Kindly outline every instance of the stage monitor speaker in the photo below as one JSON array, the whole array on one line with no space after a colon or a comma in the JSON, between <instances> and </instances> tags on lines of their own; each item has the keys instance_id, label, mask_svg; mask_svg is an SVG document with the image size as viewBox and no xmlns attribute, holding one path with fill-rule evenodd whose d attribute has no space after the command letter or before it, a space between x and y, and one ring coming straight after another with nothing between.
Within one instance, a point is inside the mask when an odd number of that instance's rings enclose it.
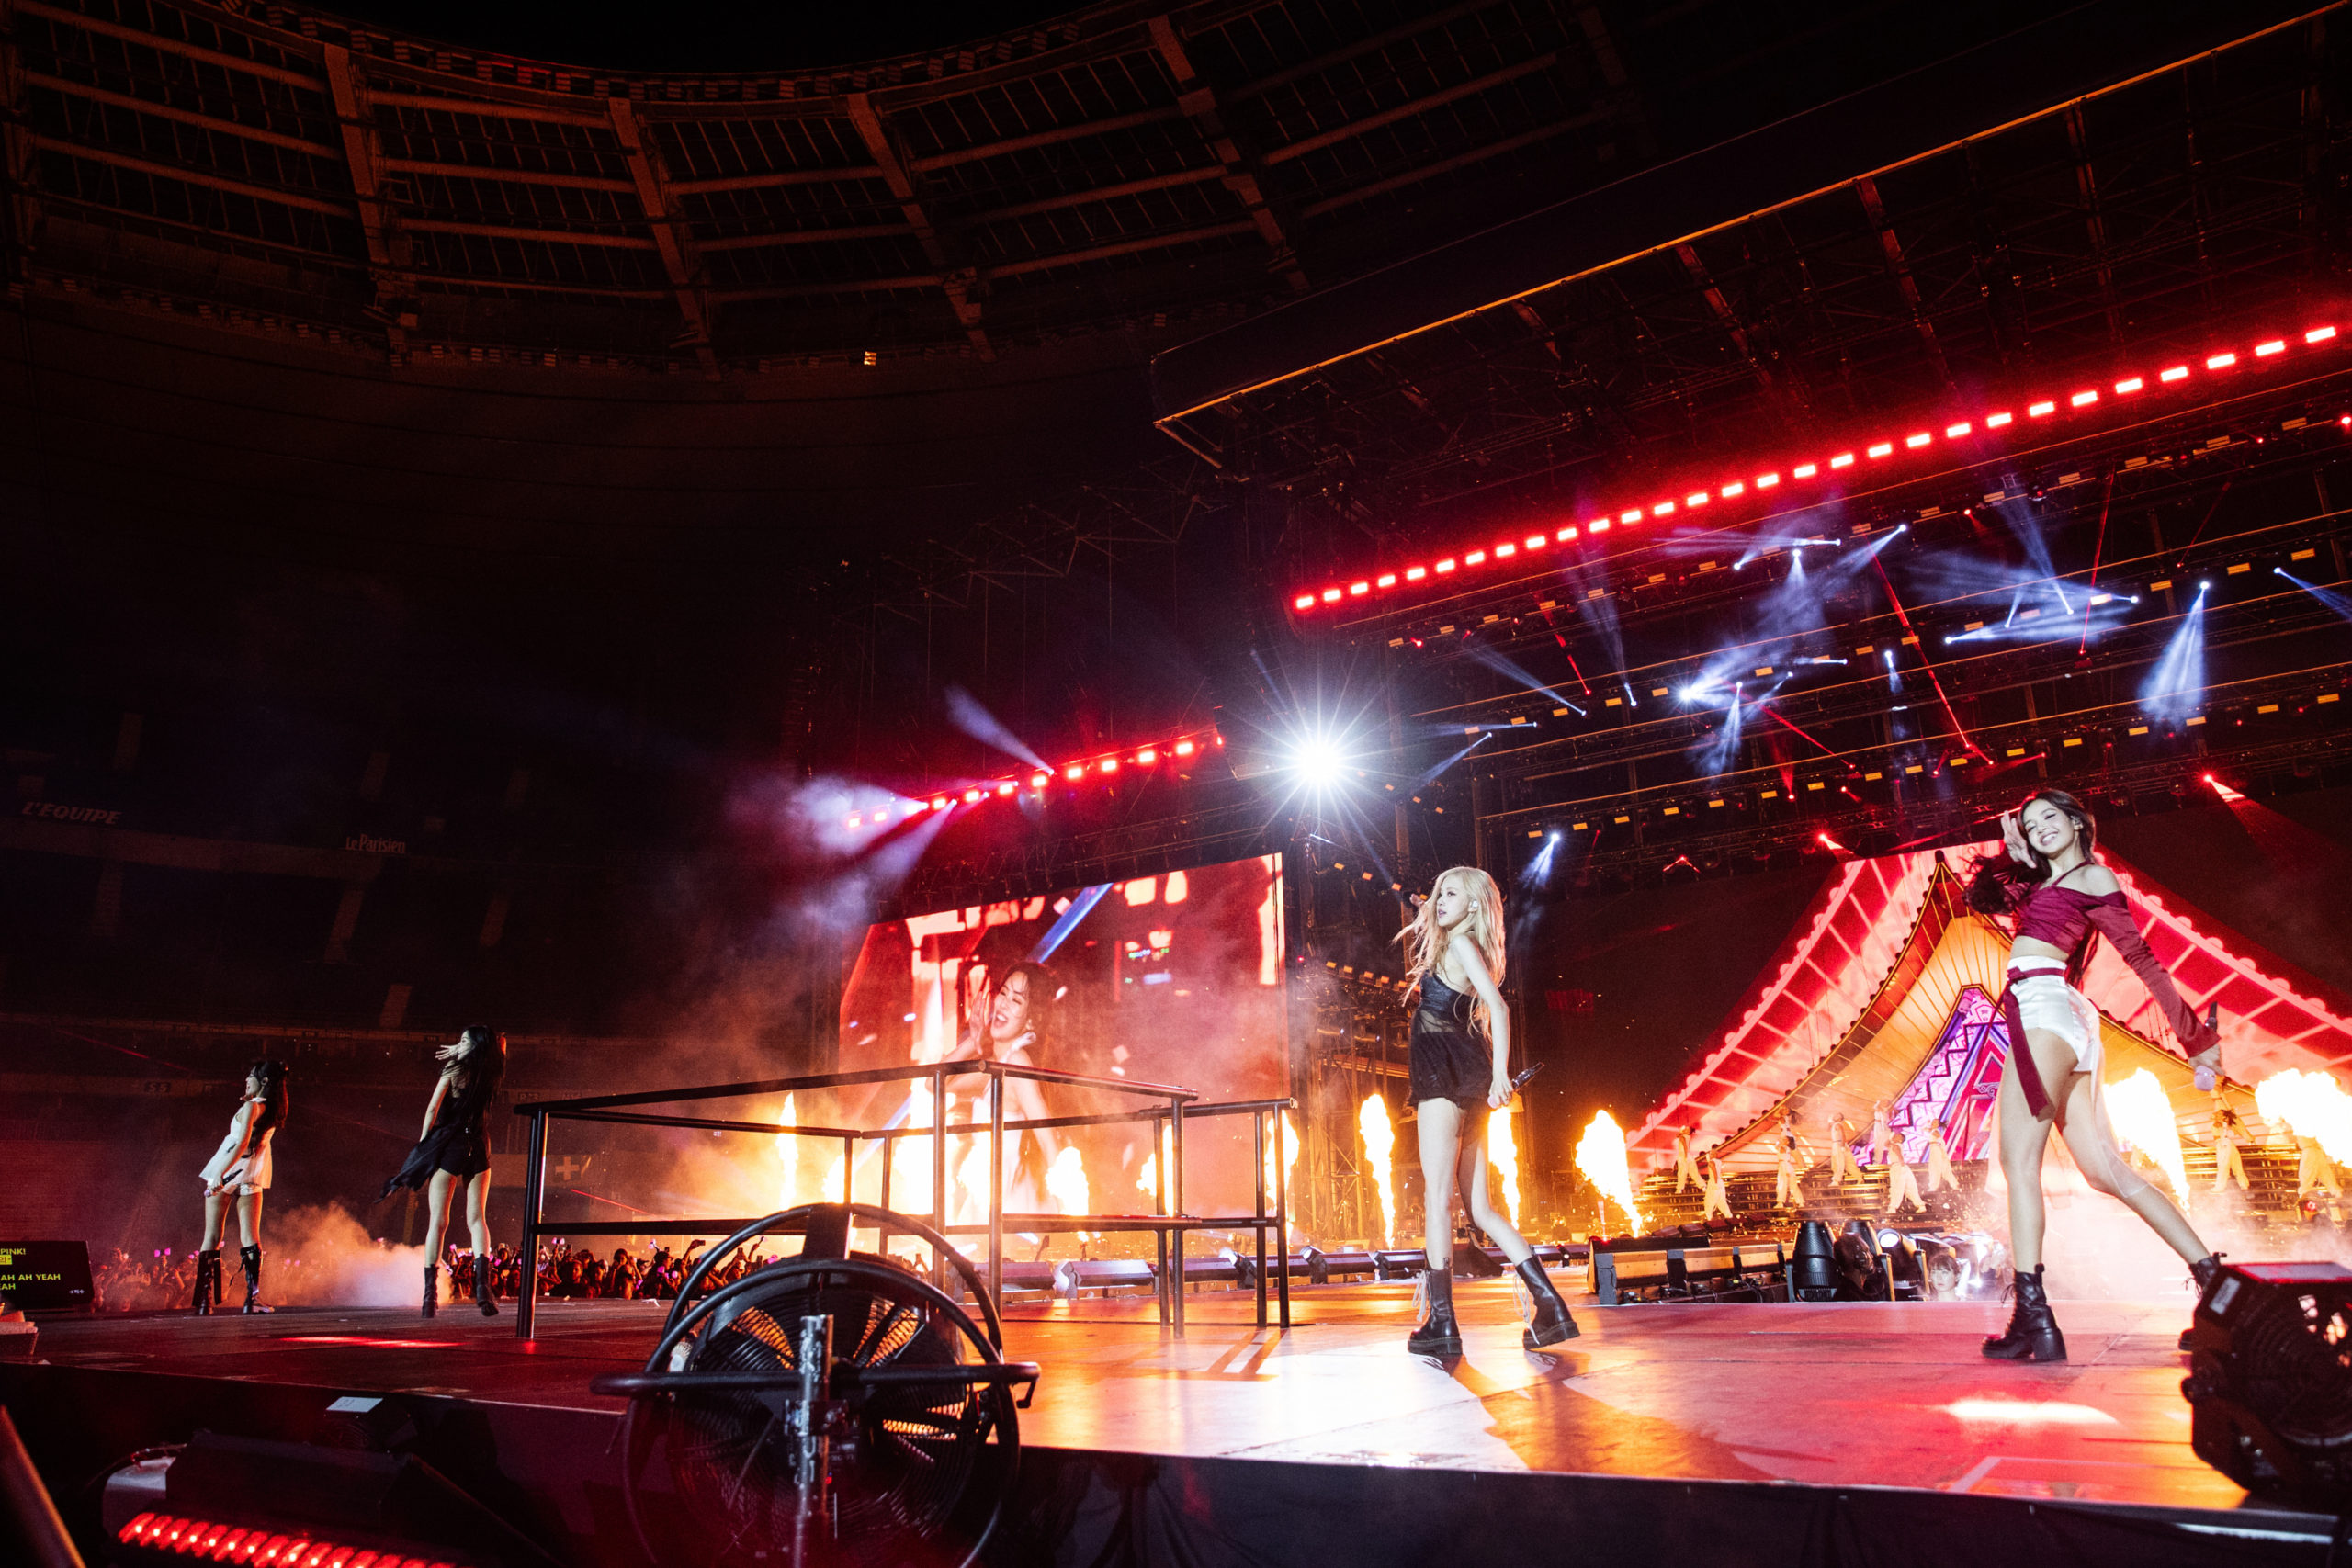
<instances>
[{"instance_id":1,"label":"stage monitor speaker","mask_svg":"<svg viewBox=\"0 0 2352 1568\"><path fill-rule=\"evenodd\" d=\"M2329 1261L2228 1265L2220 1269L2200 1297L2187 1341L2192 1367L2181 1388L2192 1409L2191 1444L2198 1456L2248 1491L2320 1505L2338 1513L2352 1502L2352 1269Z\"/></svg>"}]
</instances>

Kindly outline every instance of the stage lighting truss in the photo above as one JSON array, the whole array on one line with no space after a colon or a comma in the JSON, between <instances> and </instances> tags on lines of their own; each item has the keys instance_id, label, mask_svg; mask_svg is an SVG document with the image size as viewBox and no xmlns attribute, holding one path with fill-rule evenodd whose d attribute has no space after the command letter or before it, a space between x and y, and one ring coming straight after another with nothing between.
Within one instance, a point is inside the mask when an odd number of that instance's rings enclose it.
<instances>
[{"instance_id":1,"label":"stage lighting truss","mask_svg":"<svg viewBox=\"0 0 2352 1568\"><path fill-rule=\"evenodd\" d=\"M2067 419L2104 418L2109 411L2176 393L2226 389L2222 378L2245 376L2277 362L2305 364L2344 344L2336 325L2322 323L2256 342L2244 350L2222 350L2166 360L2158 367L2125 372L2066 392L2002 401L1962 417L1915 421L1919 427L1845 446L1832 453L1757 468L1634 504L1594 509L1584 522L1527 528L1490 544L1295 592L1290 604L1298 617L1350 614L1377 602L1406 599L1428 586L1454 584L1488 569L1542 556L1560 546L1608 547L1611 532L1695 513L1729 524L1727 513L1761 513L1834 500L1833 486L1856 468L1951 448L1962 465L1996 461L2010 456L2014 431L2040 432Z\"/></svg>"},{"instance_id":2,"label":"stage lighting truss","mask_svg":"<svg viewBox=\"0 0 2352 1568\"><path fill-rule=\"evenodd\" d=\"M1203 758L1222 752L1226 739L1215 728L1187 732L1127 750L1093 754L1048 769L1027 769L1018 775L989 780L925 796L897 798L880 807L846 815L843 825L852 829L885 828L924 815L945 813L958 807L1023 798L1044 800L1057 780L1072 786L1114 782L1127 771L1141 772L1147 778L1166 772L1185 778Z\"/></svg>"}]
</instances>

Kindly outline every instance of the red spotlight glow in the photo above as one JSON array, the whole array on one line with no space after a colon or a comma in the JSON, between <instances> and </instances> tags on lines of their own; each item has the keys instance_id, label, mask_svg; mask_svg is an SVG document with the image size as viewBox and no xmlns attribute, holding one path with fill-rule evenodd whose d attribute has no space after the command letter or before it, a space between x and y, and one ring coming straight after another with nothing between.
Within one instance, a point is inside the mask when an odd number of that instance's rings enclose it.
<instances>
[{"instance_id":1,"label":"red spotlight glow","mask_svg":"<svg viewBox=\"0 0 2352 1568\"><path fill-rule=\"evenodd\" d=\"M1315 594L1307 593L1297 596L1295 602L1295 608L1301 610L1311 609L1316 602Z\"/></svg>"},{"instance_id":2,"label":"red spotlight glow","mask_svg":"<svg viewBox=\"0 0 2352 1568\"><path fill-rule=\"evenodd\" d=\"M2029 417L2037 418L2046 416L2054 412L2056 405L2053 400L2041 400L2030 404L2027 410Z\"/></svg>"},{"instance_id":3,"label":"red spotlight glow","mask_svg":"<svg viewBox=\"0 0 2352 1568\"><path fill-rule=\"evenodd\" d=\"M1015 790L1015 784L1010 781L1002 781L996 785L994 793L1001 798L1012 795Z\"/></svg>"},{"instance_id":4,"label":"red spotlight glow","mask_svg":"<svg viewBox=\"0 0 2352 1568\"><path fill-rule=\"evenodd\" d=\"M1816 834L1816 840L1833 852L1846 852L1846 847L1825 831Z\"/></svg>"},{"instance_id":5,"label":"red spotlight glow","mask_svg":"<svg viewBox=\"0 0 2352 1568\"><path fill-rule=\"evenodd\" d=\"M2237 355L2233 352L2215 355L2208 357L2205 362L2206 368L2210 370L2224 368L2233 366L2237 363Z\"/></svg>"},{"instance_id":6,"label":"red spotlight glow","mask_svg":"<svg viewBox=\"0 0 2352 1568\"><path fill-rule=\"evenodd\" d=\"M1147 748L1140 751L1135 759L1139 765L1151 765L1156 763L1159 759L1159 752L1154 749Z\"/></svg>"},{"instance_id":7,"label":"red spotlight glow","mask_svg":"<svg viewBox=\"0 0 2352 1568\"><path fill-rule=\"evenodd\" d=\"M2337 329L2332 325L2313 329L2305 333L2303 340L2306 344L2313 344L2336 338Z\"/></svg>"},{"instance_id":8,"label":"red spotlight glow","mask_svg":"<svg viewBox=\"0 0 2352 1568\"><path fill-rule=\"evenodd\" d=\"M1041 789L1048 783L1050 775L1043 771L1032 774L1029 781L1032 788Z\"/></svg>"},{"instance_id":9,"label":"red spotlight glow","mask_svg":"<svg viewBox=\"0 0 2352 1568\"><path fill-rule=\"evenodd\" d=\"M930 803L930 808L935 811L946 809L950 802L944 797L933 797Z\"/></svg>"},{"instance_id":10,"label":"red spotlight glow","mask_svg":"<svg viewBox=\"0 0 2352 1568\"><path fill-rule=\"evenodd\" d=\"M980 789L975 787L966 790L963 798L967 804L976 803L981 799L983 793Z\"/></svg>"},{"instance_id":11,"label":"red spotlight glow","mask_svg":"<svg viewBox=\"0 0 2352 1568\"><path fill-rule=\"evenodd\" d=\"M2006 411L1988 415L1984 422L1987 429L2002 428L2013 423L2013 415Z\"/></svg>"},{"instance_id":12,"label":"red spotlight glow","mask_svg":"<svg viewBox=\"0 0 2352 1568\"><path fill-rule=\"evenodd\" d=\"M2159 374L2160 383L2169 384L2184 379L2191 373L2188 366L2176 366L2165 369Z\"/></svg>"},{"instance_id":13,"label":"red spotlight glow","mask_svg":"<svg viewBox=\"0 0 2352 1568\"><path fill-rule=\"evenodd\" d=\"M2287 344L2282 340L2272 340L2257 344L2254 352L2257 357L2266 357L2284 352Z\"/></svg>"},{"instance_id":14,"label":"red spotlight glow","mask_svg":"<svg viewBox=\"0 0 2352 1568\"><path fill-rule=\"evenodd\" d=\"M1428 574L1428 568L1417 565L1407 570L1404 575L1408 581L1416 581L1423 580Z\"/></svg>"},{"instance_id":15,"label":"red spotlight glow","mask_svg":"<svg viewBox=\"0 0 2352 1568\"><path fill-rule=\"evenodd\" d=\"M1101 772L1107 774L1117 772L1120 764L1117 758L1102 758L1098 764Z\"/></svg>"},{"instance_id":16,"label":"red spotlight glow","mask_svg":"<svg viewBox=\"0 0 2352 1568\"><path fill-rule=\"evenodd\" d=\"M1084 775L1085 770L1083 764L1070 764L1065 770L1066 778L1072 781L1080 780Z\"/></svg>"},{"instance_id":17,"label":"red spotlight glow","mask_svg":"<svg viewBox=\"0 0 2352 1568\"><path fill-rule=\"evenodd\" d=\"M1195 750L1195 744L1189 739L1179 741L1174 748L1176 756L1182 757L1193 755Z\"/></svg>"}]
</instances>

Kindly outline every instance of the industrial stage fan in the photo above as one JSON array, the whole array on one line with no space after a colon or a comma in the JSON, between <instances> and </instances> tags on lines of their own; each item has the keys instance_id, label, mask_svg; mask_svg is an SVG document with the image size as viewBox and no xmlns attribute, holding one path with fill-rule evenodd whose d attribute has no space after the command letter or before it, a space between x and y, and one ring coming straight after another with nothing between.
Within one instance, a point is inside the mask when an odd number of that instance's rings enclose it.
<instances>
[{"instance_id":1,"label":"industrial stage fan","mask_svg":"<svg viewBox=\"0 0 2352 1568\"><path fill-rule=\"evenodd\" d=\"M2186 1344L2191 1354L2191 1371L2181 1387L2192 1408L2192 1446L2199 1457L2250 1492L2278 1495L2340 1510L2352 1502L2352 1270L2331 1261L2224 1266L2202 1292Z\"/></svg>"},{"instance_id":2,"label":"industrial stage fan","mask_svg":"<svg viewBox=\"0 0 2352 1568\"><path fill-rule=\"evenodd\" d=\"M725 1567L944 1568L974 1562L994 1529L1014 1478L1019 1450L1014 1387L1034 1391L1038 1367L1001 1359L1001 1324L978 1274L944 1237L916 1221L870 1205L815 1204L786 1210L749 1225L704 1256L684 1282L643 1373L596 1378L595 1392L626 1395L624 1495L631 1520L651 1561ZM925 1241L980 1303L979 1324L950 1295L891 1258L849 1252L853 1223ZM759 1236L804 1233L804 1249L713 1292L703 1288L723 1258Z\"/></svg>"}]
</instances>

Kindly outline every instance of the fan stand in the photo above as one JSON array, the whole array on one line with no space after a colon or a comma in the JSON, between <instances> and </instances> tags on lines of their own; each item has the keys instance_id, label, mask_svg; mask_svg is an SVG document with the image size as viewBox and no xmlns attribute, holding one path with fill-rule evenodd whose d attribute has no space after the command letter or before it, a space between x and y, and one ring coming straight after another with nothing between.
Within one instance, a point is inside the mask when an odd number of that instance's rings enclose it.
<instances>
[{"instance_id":1,"label":"fan stand","mask_svg":"<svg viewBox=\"0 0 2352 1568\"><path fill-rule=\"evenodd\" d=\"M995 1527L1018 1463L1017 1410L1033 1397L1038 1367L1001 1359L1001 1326L973 1265L920 1221L868 1205L815 1204L782 1212L749 1225L704 1256L686 1278L643 1372L594 1378L594 1392L624 1396L624 1503L650 1560L689 1559L724 1568L737 1563L857 1564L900 1560L913 1545L940 1563L975 1562ZM982 1304L985 1330L952 1297L893 1262L849 1252L851 1226L859 1222L925 1240ZM807 1238L799 1255L769 1262L718 1291L696 1295L718 1261L759 1236L798 1233ZM646 1493L660 1452L672 1486ZM686 1552L662 1550L679 1533L691 1537Z\"/></svg>"}]
</instances>

